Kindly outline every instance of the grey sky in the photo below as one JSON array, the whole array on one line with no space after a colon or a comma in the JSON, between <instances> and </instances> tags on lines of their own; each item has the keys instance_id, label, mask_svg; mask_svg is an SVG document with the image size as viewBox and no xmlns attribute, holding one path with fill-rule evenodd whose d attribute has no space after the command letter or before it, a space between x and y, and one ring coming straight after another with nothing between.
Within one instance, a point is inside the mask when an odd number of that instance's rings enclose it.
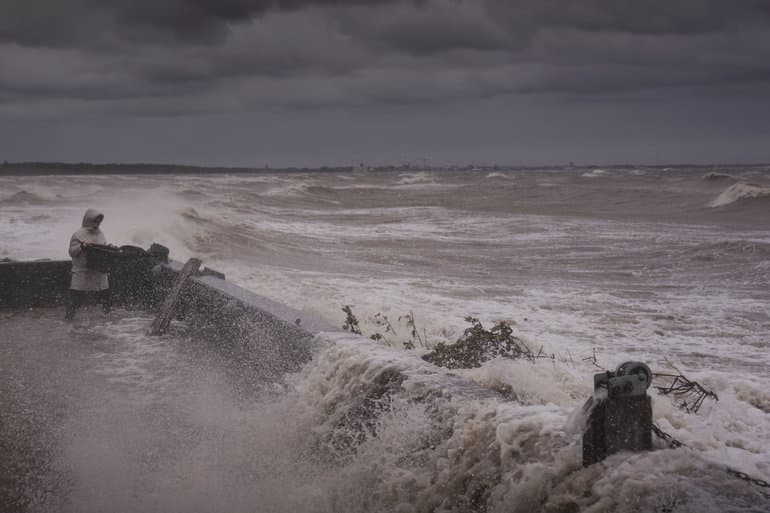
<instances>
[{"instance_id":1,"label":"grey sky","mask_svg":"<svg viewBox=\"0 0 770 513\"><path fill-rule=\"evenodd\" d=\"M463 163L557 164L569 162L770 162L770 2L763 0L432 0L410 1L378 0L8 0L0 3L0 159L141 162L260 166L398 163L426 159L435 164Z\"/></svg>"}]
</instances>

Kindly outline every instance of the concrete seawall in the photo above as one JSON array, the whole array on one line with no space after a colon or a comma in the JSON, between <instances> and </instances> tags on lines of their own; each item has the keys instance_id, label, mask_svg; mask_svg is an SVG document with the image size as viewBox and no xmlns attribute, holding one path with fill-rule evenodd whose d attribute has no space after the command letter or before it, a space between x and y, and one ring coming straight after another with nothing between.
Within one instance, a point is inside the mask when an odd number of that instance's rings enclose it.
<instances>
[{"instance_id":1,"label":"concrete seawall","mask_svg":"<svg viewBox=\"0 0 770 513\"><path fill-rule=\"evenodd\" d=\"M328 323L246 290L215 276L204 275L193 277L183 292L177 315L191 326L190 332L217 345L222 352L251 361L260 379L276 379L281 375L298 369L312 357L311 340L320 331L336 331ZM34 262L0 262L0 309L22 309L64 306L68 287L71 263L67 261L38 261ZM110 274L110 285L115 305L155 311L183 266L180 262L170 261L150 271L152 267L123 269Z\"/></svg>"},{"instance_id":2,"label":"concrete seawall","mask_svg":"<svg viewBox=\"0 0 770 513\"><path fill-rule=\"evenodd\" d=\"M347 345L359 346L363 354L382 346L355 334L346 333L324 321L244 289L217 276L200 275L192 277L181 296L177 316L189 326L188 333L215 346L223 354L249 364L255 374L253 378L260 381L280 380L285 373L297 371L313 357L317 336L323 333L326 340L335 339ZM0 262L0 309L19 309L63 306L69 284L70 261L40 261L36 262ZM139 275L132 269L111 273L110 282L115 304L129 308L156 310L183 267L183 263L171 260ZM433 387L444 395L468 395L487 398L494 393L438 369L402 352L397 352L399 364L388 369L386 382L391 390L393 384L419 376L421 380L435 381Z\"/></svg>"},{"instance_id":3,"label":"concrete seawall","mask_svg":"<svg viewBox=\"0 0 770 513\"><path fill-rule=\"evenodd\" d=\"M192 278L181 299L180 315L191 327L190 332L203 339L215 344L228 355L249 361L261 380L275 380L287 372L294 372L312 358L312 339L320 332L337 330L326 322L316 319L289 307L253 293L216 276L197 276ZM181 262L172 261L161 266L157 278L163 289L169 288L182 268Z\"/></svg>"},{"instance_id":4,"label":"concrete seawall","mask_svg":"<svg viewBox=\"0 0 770 513\"><path fill-rule=\"evenodd\" d=\"M19 309L63 305L66 292L69 286L71 261L47 261L17 262L0 262L0 309Z\"/></svg>"}]
</instances>

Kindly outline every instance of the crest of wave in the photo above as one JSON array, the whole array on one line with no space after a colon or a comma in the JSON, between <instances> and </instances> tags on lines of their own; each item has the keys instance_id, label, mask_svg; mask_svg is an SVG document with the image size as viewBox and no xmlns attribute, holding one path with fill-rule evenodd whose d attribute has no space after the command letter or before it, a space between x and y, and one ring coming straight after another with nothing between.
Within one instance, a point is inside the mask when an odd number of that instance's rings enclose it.
<instances>
[{"instance_id":1,"label":"crest of wave","mask_svg":"<svg viewBox=\"0 0 770 513\"><path fill-rule=\"evenodd\" d=\"M9 205L22 205L26 204L31 205L43 204L47 202L47 198L46 197L23 189L7 197L0 199L0 205L8 204Z\"/></svg>"},{"instance_id":2,"label":"crest of wave","mask_svg":"<svg viewBox=\"0 0 770 513\"><path fill-rule=\"evenodd\" d=\"M297 181L285 181L272 184L270 188L260 194L261 196L272 197L300 197L309 192L313 193L313 187L318 187L313 185L308 181L301 180Z\"/></svg>"},{"instance_id":3,"label":"crest of wave","mask_svg":"<svg viewBox=\"0 0 770 513\"><path fill-rule=\"evenodd\" d=\"M500 172L493 172L486 175L486 178L493 178L508 179L512 180L514 178L512 175Z\"/></svg>"},{"instance_id":4,"label":"crest of wave","mask_svg":"<svg viewBox=\"0 0 770 513\"><path fill-rule=\"evenodd\" d=\"M412 184L421 183L431 182L432 179L429 173L422 171L423 172L411 173L407 173L399 175L400 179L398 180L397 185L408 185Z\"/></svg>"},{"instance_id":5,"label":"crest of wave","mask_svg":"<svg viewBox=\"0 0 770 513\"><path fill-rule=\"evenodd\" d=\"M607 174L607 171L606 171L602 169L593 169L592 171L584 173L581 175L582 177L593 178L599 177Z\"/></svg>"},{"instance_id":6,"label":"crest of wave","mask_svg":"<svg viewBox=\"0 0 770 513\"><path fill-rule=\"evenodd\" d=\"M770 186L765 186L743 182L738 182L729 187L720 194L715 200L710 203L710 207L718 207L734 203L742 199L757 198L765 198L770 197Z\"/></svg>"}]
</instances>

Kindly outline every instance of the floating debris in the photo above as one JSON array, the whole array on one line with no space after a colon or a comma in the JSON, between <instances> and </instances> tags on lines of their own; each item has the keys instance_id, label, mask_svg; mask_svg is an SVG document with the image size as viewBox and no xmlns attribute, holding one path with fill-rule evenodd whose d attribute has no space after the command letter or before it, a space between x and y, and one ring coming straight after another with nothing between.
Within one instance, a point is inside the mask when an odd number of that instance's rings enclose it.
<instances>
[{"instance_id":1,"label":"floating debris","mask_svg":"<svg viewBox=\"0 0 770 513\"><path fill-rule=\"evenodd\" d=\"M674 398L674 404L679 408L689 413L697 413L706 398L710 398L719 401L718 396L714 392L707 389L697 382L691 380L686 377L671 363L667 362L677 373L655 373L653 377L663 379L667 384L661 385L655 385L654 388L663 395L667 395L671 394Z\"/></svg>"}]
</instances>

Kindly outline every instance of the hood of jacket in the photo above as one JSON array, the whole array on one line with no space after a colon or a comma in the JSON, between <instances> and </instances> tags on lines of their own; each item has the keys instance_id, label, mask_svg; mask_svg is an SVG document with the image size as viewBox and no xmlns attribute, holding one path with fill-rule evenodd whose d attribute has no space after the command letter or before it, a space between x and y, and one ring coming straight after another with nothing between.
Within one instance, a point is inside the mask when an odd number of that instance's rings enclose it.
<instances>
[{"instance_id":1,"label":"hood of jacket","mask_svg":"<svg viewBox=\"0 0 770 513\"><path fill-rule=\"evenodd\" d=\"M92 230L98 229L101 221L104 216L99 210L89 208L85 213L83 218L82 225L85 228ZM97 220L100 216L102 219Z\"/></svg>"}]
</instances>

